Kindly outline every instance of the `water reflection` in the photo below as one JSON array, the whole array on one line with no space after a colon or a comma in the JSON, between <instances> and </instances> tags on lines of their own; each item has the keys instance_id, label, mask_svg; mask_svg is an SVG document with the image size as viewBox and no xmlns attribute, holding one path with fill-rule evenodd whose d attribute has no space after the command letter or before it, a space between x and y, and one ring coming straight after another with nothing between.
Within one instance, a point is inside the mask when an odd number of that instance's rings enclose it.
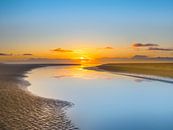
<instances>
[{"instance_id":1,"label":"water reflection","mask_svg":"<svg viewBox=\"0 0 173 130\"><path fill-rule=\"evenodd\" d=\"M74 103L76 105L68 111L69 115L81 130L145 130L166 130L173 129L173 124L172 120L173 116L173 102L172 104L173 96L173 89L172 84L168 84L163 82L154 81L149 83L148 80L144 80L141 82L134 81L140 79L136 77L130 77L104 72L100 72L92 70L86 70L79 67L73 67L75 66L67 67L62 66L60 67L50 67L37 69L32 71L29 75L28 79L32 85L28 89L35 94L45 97L59 99L69 101Z\"/></svg>"},{"instance_id":2,"label":"water reflection","mask_svg":"<svg viewBox=\"0 0 173 130\"><path fill-rule=\"evenodd\" d=\"M116 75L110 74L109 74L106 72L99 72L97 71L84 69L84 67L82 66L70 66L72 67L68 67L62 68L57 70L55 78L68 78L72 77L70 78L86 79L109 79L116 78Z\"/></svg>"}]
</instances>

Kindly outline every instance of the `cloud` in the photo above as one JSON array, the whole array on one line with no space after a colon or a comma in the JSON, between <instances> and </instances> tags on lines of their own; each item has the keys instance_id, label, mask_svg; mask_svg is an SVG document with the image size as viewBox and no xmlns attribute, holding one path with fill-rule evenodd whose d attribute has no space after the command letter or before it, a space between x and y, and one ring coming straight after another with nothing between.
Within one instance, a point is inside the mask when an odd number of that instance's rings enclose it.
<instances>
[{"instance_id":1,"label":"cloud","mask_svg":"<svg viewBox=\"0 0 173 130\"><path fill-rule=\"evenodd\" d=\"M152 50L161 51L173 51L173 49L169 48L159 48L155 47L152 47L148 48L148 50Z\"/></svg>"},{"instance_id":2,"label":"cloud","mask_svg":"<svg viewBox=\"0 0 173 130\"><path fill-rule=\"evenodd\" d=\"M145 55L135 55L131 58L134 59L147 59L149 57Z\"/></svg>"},{"instance_id":3,"label":"cloud","mask_svg":"<svg viewBox=\"0 0 173 130\"><path fill-rule=\"evenodd\" d=\"M147 47L160 46L158 44L146 43L148 44L140 43L135 43L134 42L133 47Z\"/></svg>"},{"instance_id":4,"label":"cloud","mask_svg":"<svg viewBox=\"0 0 173 130\"><path fill-rule=\"evenodd\" d=\"M52 51L64 53L69 52L73 52L73 50L68 50L60 48L57 48L53 50Z\"/></svg>"},{"instance_id":5,"label":"cloud","mask_svg":"<svg viewBox=\"0 0 173 130\"><path fill-rule=\"evenodd\" d=\"M140 47L149 47L146 49L150 50L161 51L173 51L173 49L171 48L163 48L157 47L160 45L156 44L149 43L145 44L141 43L136 43L132 45L134 46L133 47L139 48Z\"/></svg>"},{"instance_id":6,"label":"cloud","mask_svg":"<svg viewBox=\"0 0 173 130\"><path fill-rule=\"evenodd\" d=\"M105 47L104 49L113 49L113 47L107 46L109 47Z\"/></svg>"},{"instance_id":7,"label":"cloud","mask_svg":"<svg viewBox=\"0 0 173 130\"><path fill-rule=\"evenodd\" d=\"M24 56L32 56L34 54L26 53L24 54L22 55Z\"/></svg>"},{"instance_id":8,"label":"cloud","mask_svg":"<svg viewBox=\"0 0 173 130\"><path fill-rule=\"evenodd\" d=\"M0 56L12 56L12 54L2 53L0 53Z\"/></svg>"},{"instance_id":9,"label":"cloud","mask_svg":"<svg viewBox=\"0 0 173 130\"><path fill-rule=\"evenodd\" d=\"M0 56L31 56L34 55L29 53L19 54L14 54L4 53L0 53Z\"/></svg>"},{"instance_id":10,"label":"cloud","mask_svg":"<svg viewBox=\"0 0 173 130\"><path fill-rule=\"evenodd\" d=\"M110 46L105 46L107 47L101 47L96 49L108 49L109 50L114 49L114 48Z\"/></svg>"},{"instance_id":11,"label":"cloud","mask_svg":"<svg viewBox=\"0 0 173 130\"><path fill-rule=\"evenodd\" d=\"M29 58L25 60L21 60L21 61L33 63L49 63L64 64L68 64L79 63L75 60L71 59L64 59L66 58L63 59L59 58L55 59L43 58Z\"/></svg>"}]
</instances>

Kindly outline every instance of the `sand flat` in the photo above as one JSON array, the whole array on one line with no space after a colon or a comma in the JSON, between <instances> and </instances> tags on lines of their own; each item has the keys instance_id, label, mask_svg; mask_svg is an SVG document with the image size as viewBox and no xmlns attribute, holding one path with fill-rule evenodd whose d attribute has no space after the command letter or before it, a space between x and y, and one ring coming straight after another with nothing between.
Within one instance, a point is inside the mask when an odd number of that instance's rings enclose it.
<instances>
[{"instance_id":1,"label":"sand flat","mask_svg":"<svg viewBox=\"0 0 173 130\"><path fill-rule=\"evenodd\" d=\"M105 64L98 66L97 67L97 68L108 71L115 72L119 72L133 74L140 74L147 75L158 76L168 78L173 78L173 63L125 63L117 64L113 63L111 64Z\"/></svg>"},{"instance_id":2,"label":"sand flat","mask_svg":"<svg viewBox=\"0 0 173 130\"><path fill-rule=\"evenodd\" d=\"M32 95L30 92L25 89L21 89L23 88L21 87L26 88L29 83L21 78L24 77L26 72L32 69L40 67L51 66L50 64L31 64L26 65L26 64L22 65L16 64L17 65L5 64L0 64L0 128L4 130L15 130L13 129L19 130L30 129L41 130L39 129L50 130L54 129L61 130L70 130L77 129L70 120L66 117L64 109L71 106L72 104L68 102L64 101L57 100L44 98ZM54 66L56 65L51 65Z\"/></svg>"}]
</instances>

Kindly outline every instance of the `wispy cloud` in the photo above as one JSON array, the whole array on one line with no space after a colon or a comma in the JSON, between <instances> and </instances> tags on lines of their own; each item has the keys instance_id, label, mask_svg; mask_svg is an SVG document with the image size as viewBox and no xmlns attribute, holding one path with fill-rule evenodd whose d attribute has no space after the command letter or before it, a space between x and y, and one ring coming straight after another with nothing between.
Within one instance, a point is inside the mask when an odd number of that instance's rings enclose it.
<instances>
[{"instance_id":1,"label":"wispy cloud","mask_svg":"<svg viewBox=\"0 0 173 130\"><path fill-rule=\"evenodd\" d=\"M73 50L69 50L60 48L57 48L51 51L64 53L69 52L73 52Z\"/></svg>"},{"instance_id":2,"label":"wispy cloud","mask_svg":"<svg viewBox=\"0 0 173 130\"><path fill-rule=\"evenodd\" d=\"M24 54L22 55L24 56L32 56L34 54L26 53Z\"/></svg>"},{"instance_id":3,"label":"wispy cloud","mask_svg":"<svg viewBox=\"0 0 173 130\"><path fill-rule=\"evenodd\" d=\"M13 54L1 53L0 52L0 56L12 56Z\"/></svg>"},{"instance_id":4,"label":"wispy cloud","mask_svg":"<svg viewBox=\"0 0 173 130\"><path fill-rule=\"evenodd\" d=\"M158 44L146 43L147 44L143 43L135 43L134 42L133 47L147 47L160 46Z\"/></svg>"},{"instance_id":5,"label":"wispy cloud","mask_svg":"<svg viewBox=\"0 0 173 130\"><path fill-rule=\"evenodd\" d=\"M110 46L105 46L107 47L101 47L96 49L105 49L110 50L114 49L114 48Z\"/></svg>"},{"instance_id":6,"label":"wispy cloud","mask_svg":"<svg viewBox=\"0 0 173 130\"><path fill-rule=\"evenodd\" d=\"M108 46L103 49L115 49L112 47Z\"/></svg>"},{"instance_id":7,"label":"wispy cloud","mask_svg":"<svg viewBox=\"0 0 173 130\"><path fill-rule=\"evenodd\" d=\"M148 48L148 50L152 50L161 51L173 51L173 49L169 48L161 48L155 47L152 47Z\"/></svg>"}]
</instances>

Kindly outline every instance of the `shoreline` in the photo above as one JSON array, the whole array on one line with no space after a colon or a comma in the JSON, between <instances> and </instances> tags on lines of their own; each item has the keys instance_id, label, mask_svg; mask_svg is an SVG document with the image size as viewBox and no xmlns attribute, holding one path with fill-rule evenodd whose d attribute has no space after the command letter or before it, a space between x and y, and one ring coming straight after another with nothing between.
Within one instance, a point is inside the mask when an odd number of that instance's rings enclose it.
<instances>
[{"instance_id":1,"label":"shoreline","mask_svg":"<svg viewBox=\"0 0 173 130\"><path fill-rule=\"evenodd\" d=\"M42 67L66 65L77 65L75 64L0 64L0 105L1 103L0 112L0 128L5 129L3 130L16 129L20 130L27 129L46 129L48 130L55 129L70 130L77 129L68 117L66 116L65 109L71 107L73 104L69 102L54 99L50 99L33 95L32 93L25 89L30 83L26 80L24 78L28 72L34 69Z\"/></svg>"},{"instance_id":2,"label":"shoreline","mask_svg":"<svg viewBox=\"0 0 173 130\"><path fill-rule=\"evenodd\" d=\"M85 69L87 69L99 71L105 71L120 75L132 77L144 79L158 81L162 82L169 83L173 84L173 63L123 63L115 64L111 63L109 64L103 64L98 66L92 67L85 67ZM162 69L159 72L159 67L158 69L157 66L164 65L166 64L169 65L169 68L171 64L172 65L170 71L168 73L162 72L164 73L164 77L161 71L165 71ZM148 68L147 69L148 65L156 65L155 68L159 73L153 73L152 70L153 72L152 68ZM143 65L141 70L140 70L139 66ZM134 70L137 66L138 71ZM145 66L145 65L147 65L146 69ZM172 70L172 74L171 72Z\"/></svg>"}]
</instances>

